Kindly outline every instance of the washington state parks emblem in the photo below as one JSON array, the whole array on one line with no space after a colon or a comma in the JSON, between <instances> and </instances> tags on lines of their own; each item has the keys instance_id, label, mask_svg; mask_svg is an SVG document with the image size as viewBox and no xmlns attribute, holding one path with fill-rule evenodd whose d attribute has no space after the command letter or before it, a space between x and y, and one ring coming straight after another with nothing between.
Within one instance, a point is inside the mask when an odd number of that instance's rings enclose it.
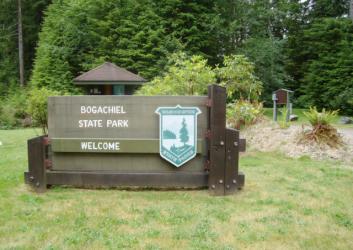
<instances>
[{"instance_id":1,"label":"washington state parks emblem","mask_svg":"<svg viewBox=\"0 0 353 250\"><path fill-rule=\"evenodd\" d=\"M160 107L155 111L160 117L160 156L178 168L195 157L197 152L197 116L202 113L198 107L182 107L178 105L175 107Z\"/></svg>"}]
</instances>

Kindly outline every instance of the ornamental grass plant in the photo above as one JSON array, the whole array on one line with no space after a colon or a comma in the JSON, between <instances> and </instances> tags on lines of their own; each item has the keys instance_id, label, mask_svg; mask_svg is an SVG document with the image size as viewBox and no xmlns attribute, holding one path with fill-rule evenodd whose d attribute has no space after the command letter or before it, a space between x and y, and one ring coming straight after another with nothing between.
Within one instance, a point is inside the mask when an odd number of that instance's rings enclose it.
<instances>
[{"instance_id":1,"label":"ornamental grass plant","mask_svg":"<svg viewBox=\"0 0 353 250\"><path fill-rule=\"evenodd\" d=\"M310 107L310 110L308 112L304 112L304 114L308 120L312 128L308 130L303 129L303 133L300 140L302 142L315 142L321 144L325 144L331 147L338 147L343 145L343 141L340 135L337 131L337 129L332 126L333 121L338 114L338 110L332 111L327 111L324 109L322 109L322 112L318 112L317 107Z\"/></svg>"},{"instance_id":2,"label":"ornamental grass plant","mask_svg":"<svg viewBox=\"0 0 353 250\"><path fill-rule=\"evenodd\" d=\"M279 127L282 129L286 129L290 127L290 122L287 121L287 119L288 111L287 106L284 106L281 111L281 115L279 120L278 123Z\"/></svg>"}]
</instances>

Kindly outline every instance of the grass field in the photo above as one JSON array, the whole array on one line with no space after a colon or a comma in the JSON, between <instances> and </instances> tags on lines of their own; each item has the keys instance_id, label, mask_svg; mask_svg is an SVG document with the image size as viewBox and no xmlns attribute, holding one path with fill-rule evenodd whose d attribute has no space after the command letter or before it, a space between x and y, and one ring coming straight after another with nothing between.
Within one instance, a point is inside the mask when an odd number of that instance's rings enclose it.
<instances>
[{"instance_id":1,"label":"grass field","mask_svg":"<svg viewBox=\"0 0 353 250\"><path fill-rule=\"evenodd\" d=\"M313 161L305 157L295 160L273 153L248 153L241 158L241 168L246 174L245 188L235 195L224 197L211 197L206 190L190 191L143 191L95 190L55 187L44 194L39 195L32 192L23 183L23 172L26 168L26 139L32 137L36 132L32 129L0 131L0 216L0 249L245 249L352 249L353 243L353 169L336 163Z\"/></svg>"}]
</instances>

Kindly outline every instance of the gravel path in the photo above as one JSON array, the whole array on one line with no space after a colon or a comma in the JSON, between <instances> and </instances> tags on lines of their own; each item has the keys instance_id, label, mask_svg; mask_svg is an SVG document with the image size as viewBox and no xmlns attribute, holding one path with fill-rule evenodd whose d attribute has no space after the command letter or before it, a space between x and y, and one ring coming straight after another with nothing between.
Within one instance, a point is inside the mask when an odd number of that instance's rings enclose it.
<instances>
[{"instance_id":1,"label":"gravel path","mask_svg":"<svg viewBox=\"0 0 353 250\"><path fill-rule=\"evenodd\" d=\"M338 129L339 133L340 133L344 136L343 137L349 138L351 142L352 140L353 142L353 128L340 128Z\"/></svg>"},{"instance_id":2,"label":"gravel path","mask_svg":"<svg viewBox=\"0 0 353 250\"><path fill-rule=\"evenodd\" d=\"M281 129L276 123L269 121L265 121L250 127L241 132L241 136L247 139L247 146L249 146L249 150L268 151L279 151L288 156L296 158L306 155L314 159L323 160L329 159L341 161L353 166L353 129L349 128L342 128L338 129L339 133L343 136L344 145L335 149L325 145L319 145L315 143L302 143L299 139L302 132L302 127L294 124L287 129Z\"/></svg>"}]
</instances>

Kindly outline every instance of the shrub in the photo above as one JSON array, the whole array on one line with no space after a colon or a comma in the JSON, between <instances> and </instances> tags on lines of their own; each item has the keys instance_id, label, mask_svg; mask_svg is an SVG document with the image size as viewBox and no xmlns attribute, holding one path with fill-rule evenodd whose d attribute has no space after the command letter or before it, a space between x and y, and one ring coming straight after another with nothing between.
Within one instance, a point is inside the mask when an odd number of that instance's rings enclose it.
<instances>
[{"instance_id":1,"label":"shrub","mask_svg":"<svg viewBox=\"0 0 353 250\"><path fill-rule=\"evenodd\" d=\"M200 56L196 55L189 57L184 53L176 53L171 56L170 65L167 70L167 71L163 76L154 78L151 83L143 86L137 93L139 95L202 95L207 93L207 87L208 85L216 82L216 78L212 68L207 65L207 60Z\"/></svg>"},{"instance_id":2,"label":"shrub","mask_svg":"<svg viewBox=\"0 0 353 250\"><path fill-rule=\"evenodd\" d=\"M26 118L28 118L28 113L26 112L27 100L27 93L26 89L17 87L12 87L7 96L3 98L0 102L0 128L5 129L9 129L21 126Z\"/></svg>"},{"instance_id":3,"label":"shrub","mask_svg":"<svg viewBox=\"0 0 353 250\"><path fill-rule=\"evenodd\" d=\"M1 101L3 102L0 102L0 128L3 129L10 129L15 127L19 124L17 119L15 118L14 113L16 112L14 107L10 105L5 101Z\"/></svg>"},{"instance_id":4,"label":"shrub","mask_svg":"<svg viewBox=\"0 0 353 250\"><path fill-rule=\"evenodd\" d=\"M311 125L311 129L307 131L304 131L302 136L301 141L314 141L321 144L326 144L332 147L336 147L343 144L342 138L338 133L336 129L331 125L333 121L338 114L338 110L332 111L327 111L323 108L321 113L317 111L316 107L310 107L310 110L308 112L304 112L304 114L308 120Z\"/></svg>"},{"instance_id":5,"label":"shrub","mask_svg":"<svg viewBox=\"0 0 353 250\"><path fill-rule=\"evenodd\" d=\"M250 62L248 58L242 55L232 55L230 56L225 56L223 64L224 64L224 67L218 68L216 70L218 77L220 80L220 85L227 88L227 93L229 98L236 98L245 99L250 102L253 101L257 101L260 95L263 88L262 83L255 75L255 68L254 64Z\"/></svg>"},{"instance_id":6,"label":"shrub","mask_svg":"<svg viewBox=\"0 0 353 250\"><path fill-rule=\"evenodd\" d=\"M262 103L255 102L253 103L243 100L239 100L234 103L228 105L227 108L227 121L228 125L234 128L240 129L242 127L250 125L255 123L262 117L263 113L263 108Z\"/></svg>"},{"instance_id":7,"label":"shrub","mask_svg":"<svg viewBox=\"0 0 353 250\"><path fill-rule=\"evenodd\" d=\"M56 91L50 90L45 88L41 88L39 89L35 88L30 91L29 96L28 112L32 117L34 123L42 128L43 134L47 134L48 129L47 116L47 101L49 96L61 95L60 94L60 93Z\"/></svg>"}]
</instances>

